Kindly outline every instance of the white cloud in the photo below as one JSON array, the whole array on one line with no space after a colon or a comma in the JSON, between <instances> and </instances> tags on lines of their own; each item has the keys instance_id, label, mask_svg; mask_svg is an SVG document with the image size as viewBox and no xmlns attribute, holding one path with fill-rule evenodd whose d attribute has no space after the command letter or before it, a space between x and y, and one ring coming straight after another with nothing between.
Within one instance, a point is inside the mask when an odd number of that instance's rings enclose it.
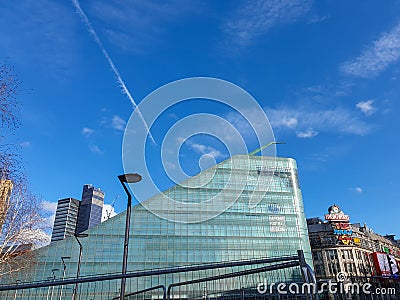
<instances>
[{"instance_id":1,"label":"white cloud","mask_svg":"<svg viewBox=\"0 0 400 300\"><path fill-rule=\"evenodd\" d=\"M98 154L102 154L104 152L96 145L90 145L89 148L91 152Z\"/></svg>"},{"instance_id":2,"label":"white cloud","mask_svg":"<svg viewBox=\"0 0 400 300\"><path fill-rule=\"evenodd\" d=\"M241 7L231 16L229 21L225 24L224 28L230 37L231 43L237 46L245 46L255 38L269 31L269 30L277 25L295 22L309 11L312 5L313 1L309 0L272 0L268 1L260 0L250 0L242 7Z\"/></svg>"},{"instance_id":3,"label":"white cloud","mask_svg":"<svg viewBox=\"0 0 400 300\"><path fill-rule=\"evenodd\" d=\"M213 147L206 145L193 142L189 140L186 140L185 143L193 150L201 154L206 154L211 156L215 158L215 159L222 158L226 157L227 155L218 150ZM183 138L178 138L178 142L181 143L183 142Z\"/></svg>"},{"instance_id":4,"label":"white cloud","mask_svg":"<svg viewBox=\"0 0 400 300\"><path fill-rule=\"evenodd\" d=\"M357 193L362 193L363 191L364 190L360 187L356 187L355 190Z\"/></svg>"},{"instance_id":5,"label":"white cloud","mask_svg":"<svg viewBox=\"0 0 400 300\"><path fill-rule=\"evenodd\" d=\"M177 167L174 163L167 161L163 161L163 163L167 169L171 170L175 170Z\"/></svg>"},{"instance_id":6,"label":"white cloud","mask_svg":"<svg viewBox=\"0 0 400 300\"><path fill-rule=\"evenodd\" d=\"M42 206L43 210L46 210L44 211L49 212L55 214L57 207L57 202L46 201L42 201Z\"/></svg>"},{"instance_id":7,"label":"white cloud","mask_svg":"<svg viewBox=\"0 0 400 300\"><path fill-rule=\"evenodd\" d=\"M400 23L388 32L385 32L361 53L361 55L353 60L343 63L340 68L342 72L353 76L366 78L377 76L389 66L399 60L400 56Z\"/></svg>"},{"instance_id":8,"label":"white cloud","mask_svg":"<svg viewBox=\"0 0 400 300\"><path fill-rule=\"evenodd\" d=\"M365 115L369 116L373 114L377 109L373 106L373 100L368 100L366 101L362 101L356 104L356 107L362 111Z\"/></svg>"},{"instance_id":9,"label":"white cloud","mask_svg":"<svg viewBox=\"0 0 400 300\"><path fill-rule=\"evenodd\" d=\"M220 151L210 146L205 145L196 143L189 143L189 146L194 150L201 154L207 154L212 156L217 159L217 158L221 158L227 156Z\"/></svg>"},{"instance_id":10,"label":"white cloud","mask_svg":"<svg viewBox=\"0 0 400 300\"><path fill-rule=\"evenodd\" d=\"M179 118L175 113L171 113L168 115L168 119L169 118L173 120L179 120Z\"/></svg>"},{"instance_id":11,"label":"white cloud","mask_svg":"<svg viewBox=\"0 0 400 300\"><path fill-rule=\"evenodd\" d=\"M283 118L279 119L273 119L273 126L280 127L295 128L298 124L298 122L297 118L288 116L284 116Z\"/></svg>"},{"instance_id":12,"label":"white cloud","mask_svg":"<svg viewBox=\"0 0 400 300\"><path fill-rule=\"evenodd\" d=\"M87 5L88 15L92 16L103 26L102 33L111 43L117 46L120 50L132 53L142 53L146 48L153 47L163 41L163 36L167 28L166 24L176 23L183 19L197 14L201 11L204 4L199 1L174 0L170 1L140 1L136 0L114 1L86 1L81 3Z\"/></svg>"},{"instance_id":13,"label":"white cloud","mask_svg":"<svg viewBox=\"0 0 400 300\"><path fill-rule=\"evenodd\" d=\"M40 229L25 228L16 233L16 239L22 244L32 243L33 245L32 249L36 249L45 245L49 243L51 237L47 233Z\"/></svg>"},{"instance_id":14,"label":"white cloud","mask_svg":"<svg viewBox=\"0 0 400 300\"><path fill-rule=\"evenodd\" d=\"M31 146L31 143L28 141L24 141L26 142L21 142L20 145L21 147L26 148Z\"/></svg>"},{"instance_id":15,"label":"white cloud","mask_svg":"<svg viewBox=\"0 0 400 300\"><path fill-rule=\"evenodd\" d=\"M190 146L190 147L200 153L205 153L207 148L209 147L206 146L201 144L193 143L189 143L189 141L187 142Z\"/></svg>"},{"instance_id":16,"label":"white cloud","mask_svg":"<svg viewBox=\"0 0 400 300\"><path fill-rule=\"evenodd\" d=\"M324 21L330 18L330 17L325 15L323 16L313 15L315 16L313 16L308 19L308 23L310 24L317 23Z\"/></svg>"},{"instance_id":17,"label":"white cloud","mask_svg":"<svg viewBox=\"0 0 400 300\"><path fill-rule=\"evenodd\" d=\"M221 158L226 157L228 156L224 154L220 151L211 147L209 147L205 154L209 155L217 159L217 158Z\"/></svg>"},{"instance_id":18,"label":"white cloud","mask_svg":"<svg viewBox=\"0 0 400 300\"><path fill-rule=\"evenodd\" d=\"M311 128L305 131L302 131L296 132L296 136L300 138L311 138L316 136L317 134L318 136L318 132L314 130Z\"/></svg>"},{"instance_id":19,"label":"white cloud","mask_svg":"<svg viewBox=\"0 0 400 300\"><path fill-rule=\"evenodd\" d=\"M117 130L124 131L126 126L126 121L122 119L122 118L117 115L114 115L111 121L112 123L112 127Z\"/></svg>"},{"instance_id":20,"label":"white cloud","mask_svg":"<svg viewBox=\"0 0 400 300\"><path fill-rule=\"evenodd\" d=\"M53 228L55 218L55 214L53 214L51 215L44 220L49 228Z\"/></svg>"},{"instance_id":21,"label":"white cloud","mask_svg":"<svg viewBox=\"0 0 400 300\"><path fill-rule=\"evenodd\" d=\"M91 136L94 132L94 130L90 128L86 127L85 126L82 130L82 134L86 137L87 137Z\"/></svg>"},{"instance_id":22,"label":"white cloud","mask_svg":"<svg viewBox=\"0 0 400 300\"><path fill-rule=\"evenodd\" d=\"M340 97L345 96L350 94L353 87L354 87L354 83L346 79L347 80L342 80L338 82L332 83L333 82L328 82L321 84L309 86L302 89L297 94L303 98L310 99L318 102L325 103L331 99L337 101L336 97Z\"/></svg>"},{"instance_id":23,"label":"white cloud","mask_svg":"<svg viewBox=\"0 0 400 300\"><path fill-rule=\"evenodd\" d=\"M266 112L271 124L274 129L293 130L297 132L302 132L299 137L307 137L303 135L311 135L317 133L325 132L342 133L360 135L364 135L368 133L370 129L369 125L348 110L341 108L337 108L325 110L317 109L303 105L302 107L297 107L274 109L267 108ZM311 127L313 131L308 132Z\"/></svg>"},{"instance_id":24,"label":"white cloud","mask_svg":"<svg viewBox=\"0 0 400 300\"><path fill-rule=\"evenodd\" d=\"M46 227L53 228L54 221L55 219L55 215L57 207L57 202L46 201L42 201L41 203L42 209L46 212L46 216L44 219L45 224L46 222Z\"/></svg>"},{"instance_id":25,"label":"white cloud","mask_svg":"<svg viewBox=\"0 0 400 300\"><path fill-rule=\"evenodd\" d=\"M245 143L251 141L259 142L260 140L269 141L273 139L273 133L269 129L269 120L268 116L262 108L257 106L251 106L247 108L240 109L240 113L236 112L227 113L226 120L238 131L239 135L233 135L232 132L228 126L221 126L217 127L219 134L223 141L229 141L233 144ZM298 121L293 119L283 120L287 125L291 126ZM243 153L242 150L236 153ZM232 146L228 149L231 150Z\"/></svg>"},{"instance_id":26,"label":"white cloud","mask_svg":"<svg viewBox=\"0 0 400 300\"><path fill-rule=\"evenodd\" d=\"M13 60L18 61L23 64L29 63L32 69L41 69L38 74L58 75L65 80L65 75L72 75L71 71L77 61L77 52L79 48L73 43L79 30L75 21L75 16L71 12L71 7L58 1L44 0L31 1L27 0L20 0L16 6L12 2L2 5L1 13L0 26L5 29L0 33L2 42L2 49L3 53L13 53ZM17 15L21 22L14 22ZM28 47L34 43L35 47Z\"/></svg>"},{"instance_id":27,"label":"white cloud","mask_svg":"<svg viewBox=\"0 0 400 300\"><path fill-rule=\"evenodd\" d=\"M103 222L117 215L117 214L114 209L110 204L104 204L103 207L102 213L101 222Z\"/></svg>"},{"instance_id":28,"label":"white cloud","mask_svg":"<svg viewBox=\"0 0 400 300\"><path fill-rule=\"evenodd\" d=\"M77 12L81 19L81 20L101 51L104 57L108 63L116 78L117 82L121 89L122 93L126 95L144 125L147 130L149 134L150 139L155 142L145 121L138 107L136 102L133 98L118 70L104 46L84 11L82 9L78 0L71 0Z\"/></svg>"}]
</instances>

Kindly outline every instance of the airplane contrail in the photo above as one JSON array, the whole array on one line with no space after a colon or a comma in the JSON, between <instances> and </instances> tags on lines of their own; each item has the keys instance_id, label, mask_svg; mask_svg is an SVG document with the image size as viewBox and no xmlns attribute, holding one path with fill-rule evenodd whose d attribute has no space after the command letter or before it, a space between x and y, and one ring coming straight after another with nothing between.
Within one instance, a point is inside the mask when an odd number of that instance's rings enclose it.
<instances>
[{"instance_id":1,"label":"airplane contrail","mask_svg":"<svg viewBox=\"0 0 400 300\"><path fill-rule=\"evenodd\" d=\"M156 143L145 120L138 107L135 101L129 91L120 75L118 70L111 59L108 53L105 49L102 43L93 27L90 22L88 18L82 9L78 0L71 0L85 26L94 39L97 44L101 50L104 56L107 60L116 77L119 84L122 89L123 93L127 95L128 98L132 104L134 109L137 109L138 114L142 121L148 133L150 138L155 145Z\"/></svg>"}]
</instances>

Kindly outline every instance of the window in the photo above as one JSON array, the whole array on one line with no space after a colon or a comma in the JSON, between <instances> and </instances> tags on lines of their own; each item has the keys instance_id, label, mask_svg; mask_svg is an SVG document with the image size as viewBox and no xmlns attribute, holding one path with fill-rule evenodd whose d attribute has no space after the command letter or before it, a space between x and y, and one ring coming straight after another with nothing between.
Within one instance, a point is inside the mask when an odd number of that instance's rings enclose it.
<instances>
[{"instance_id":1,"label":"window","mask_svg":"<svg viewBox=\"0 0 400 300\"><path fill-rule=\"evenodd\" d=\"M315 272L317 275L321 275L322 271L321 266L319 265L315 265Z\"/></svg>"},{"instance_id":2,"label":"window","mask_svg":"<svg viewBox=\"0 0 400 300\"><path fill-rule=\"evenodd\" d=\"M335 250L328 250L327 253L327 258L333 260L333 259L337 259L338 258L337 251Z\"/></svg>"}]
</instances>

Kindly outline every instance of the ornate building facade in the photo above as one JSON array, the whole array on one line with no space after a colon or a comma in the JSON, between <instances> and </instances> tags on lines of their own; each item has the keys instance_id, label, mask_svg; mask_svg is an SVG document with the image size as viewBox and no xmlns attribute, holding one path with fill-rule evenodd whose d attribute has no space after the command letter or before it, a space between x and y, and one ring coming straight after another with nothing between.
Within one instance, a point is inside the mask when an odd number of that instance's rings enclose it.
<instances>
[{"instance_id":1,"label":"ornate building facade","mask_svg":"<svg viewBox=\"0 0 400 300\"><path fill-rule=\"evenodd\" d=\"M384 236L374 233L366 224L362 225L359 223L350 223L349 218L336 204L328 208L328 214L325 215L325 221L319 218L311 218L307 219L307 223L316 277L319 281L332 280L336 280L337 273L345 273L347 277L353 277L386 276L397 275L399 271L398 265L400 261L400 246L399 241L395 239L393 235L388 235Z\"/></svg>"}]
</instances>

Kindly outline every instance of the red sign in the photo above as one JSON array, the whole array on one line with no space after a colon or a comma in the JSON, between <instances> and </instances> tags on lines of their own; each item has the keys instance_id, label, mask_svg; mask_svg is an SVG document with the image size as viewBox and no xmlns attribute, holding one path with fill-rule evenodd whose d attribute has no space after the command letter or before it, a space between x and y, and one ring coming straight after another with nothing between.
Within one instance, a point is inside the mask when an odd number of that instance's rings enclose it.
<instances>
[{"instance_id":1,"label":"red sign","mask_svg":"<svg viewBox=\"0 0 400 300\"><path fill-rule=\"evenodd\" d=\"M336 229L341 230L350 230L351 228L350 229L350 224L348 223L336 223L335 225Z\"/></svg>"},{"instance_id":2,"label":"red sign","mask_svg":"<svg viewBox=\"0 0 400 300\"><path fill-rule=\"evenodd\" d=\"M398 267L397 263L393 255L385 253L379 252L373 252L372 255L376 272L378 276L389 276L395 274L397 274L399 270Z\"/></svg>"}]
</instances>

